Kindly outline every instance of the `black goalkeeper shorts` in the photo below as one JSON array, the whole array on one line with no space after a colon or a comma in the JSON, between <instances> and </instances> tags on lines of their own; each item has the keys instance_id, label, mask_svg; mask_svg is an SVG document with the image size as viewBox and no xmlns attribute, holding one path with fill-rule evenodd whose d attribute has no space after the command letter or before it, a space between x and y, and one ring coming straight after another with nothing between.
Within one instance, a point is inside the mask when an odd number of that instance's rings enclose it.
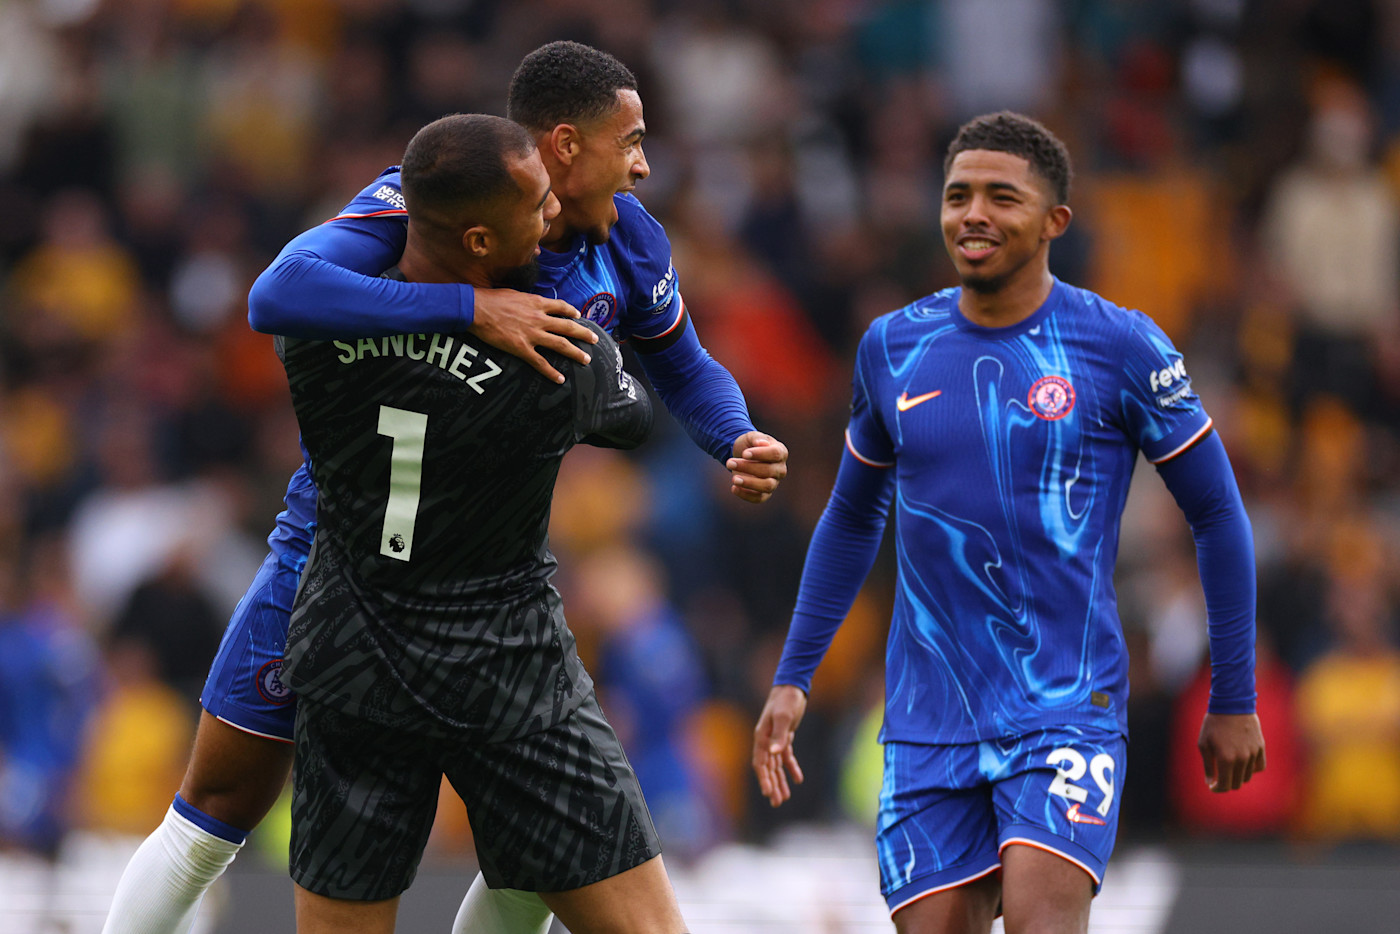
<instances>
[{"instance_id":1,"label":"black goalkeeper shorts","mask_svg":"<svg viewBox=\"0 0 1400 934\"><path fill-rule=\"evenodd\" d=\"M594 883L644 863L660 853L659 842L633 770L593 694L568 718L553 728L505 743L477 743L390 729L301 698L296 719L290 864L292 880L313 893L332 898L371 901L396 897L411 885L431 829L444 773L466 805L481 869L488 886L542 892L563 891Z\"/></svg>"}]
</instances>

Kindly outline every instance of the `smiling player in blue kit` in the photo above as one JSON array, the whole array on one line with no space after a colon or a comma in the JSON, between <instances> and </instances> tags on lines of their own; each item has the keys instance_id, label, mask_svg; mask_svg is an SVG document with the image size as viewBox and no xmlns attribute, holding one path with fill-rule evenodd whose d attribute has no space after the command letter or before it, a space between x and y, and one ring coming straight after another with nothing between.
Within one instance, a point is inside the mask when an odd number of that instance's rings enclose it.
<instances>
[{"instance_id":1,"label":"smiling player in blue kit","mask_svg":"<svg viewBox=\"0 0 1400 934\"><path fill-rule=\"evenodd\" d=\"M1002 112L965 123L947 152L941 219L946 247L962 283L876 319L859 345L844 456L829 502L813 536L787 641L755 737L752 762L764 795L778 807L803 777L792 747L813 674L875 559L889 513L894 512L898 575L886 661L884 768L876 841L883 894L900 933L985 934L1001 912L1008 932L1087 932L1089 910L1114 844L1126 749L1127 656L1112 580L1121 516L1139 450L1154 464L1192 527L1209 620L1213 694L1199 741L1207 779L1215 791L1235 790L1265 765L1263 737L1254 710L1255 567L1250 525L1223 445L1193 389L1180 354L1151 319L1051 276L1048 247L1069 225L1070 157L1059 140L1030 118Z\"/></svg>"}]
</instances>

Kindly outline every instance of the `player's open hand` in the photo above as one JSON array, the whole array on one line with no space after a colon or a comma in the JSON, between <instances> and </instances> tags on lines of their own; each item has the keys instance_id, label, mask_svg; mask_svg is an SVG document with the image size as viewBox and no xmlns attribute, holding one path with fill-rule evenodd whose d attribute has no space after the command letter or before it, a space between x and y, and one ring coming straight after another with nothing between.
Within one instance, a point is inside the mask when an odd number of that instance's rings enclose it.
<instances>
[{"instance_id":1,"label":"player's open hand","mask_svg":"<svg viewBox=\"0 0 1400 934\"><path fill-rule=\"evenodd\" d=\"M564 383L564 376L550 364L537 348L553 350L585 366L591 358L569 338L596 344L596 334L578 321L579 312L566 302L506 289L476 289L474 322L470 330L488 344L524 360L544 376L556 383Z\"/></svg>"},{"instance_id":2,"label":"player's open hand","mask_svg":"<svg viewBox=\"0 0 1400 934\"><path fill-rule=\"evenodd\" d=\"M762 432L750 431L740 436L734 443L731 457L726 464L731 473L731 490L738 497L748 502L761 503L769 498L787 473L788 448L776 439Z\"/></svg>"},{"instance_id":3,"label":"player's open hand","mask_svg":"<svg viewBox=\"0 0 1400 934\"><path fill-rule=\"evenodd\" d=\"M1221 793L1239 789L1256 772L1265 771L1265 746L1260 723L1256 714L1229 715L1208 713L1204 719L1198 745L1202 756L1207 784L1212 792Z\"/></svg>"},{"instance_id":4,"label":"player's open hand","mask_svg":"<svg viewBox=\"0 0 1400 934\"><path fill-rule=\"evenodd\" d=\"M773 807L777 807L791 797L791 783L800 784L805 780L793 750L793 738L805 712L808 696L800 688L788 685L773 686L754 732L753 758L752 763L762 793Z\"/></svg>"}]
</instances>

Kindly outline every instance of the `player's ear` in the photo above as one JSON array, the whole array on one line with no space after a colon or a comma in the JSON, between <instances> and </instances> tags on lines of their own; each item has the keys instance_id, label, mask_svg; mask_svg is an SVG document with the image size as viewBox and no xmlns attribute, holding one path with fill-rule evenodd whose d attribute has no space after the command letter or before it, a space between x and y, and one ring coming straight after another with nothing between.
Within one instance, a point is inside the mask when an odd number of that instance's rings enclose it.
<instances>
[{"instance_id":1,"label":"player's ear","mask_svg":"<svg viewBox=\"0 0 1400 934\"><path fill-rule=\"evenodd\" d=\"M494 237L489 227L479 224L466 229L462 236L462 244L468 255L478 259L487 256L490 252L494 245Z\"/></svg>"},{"instance_id":2,"label":"player's ear","mask_svg":"<svg viewBox=\"0 0 1400 934\"><path fill-rule=\"evenodd\" d=\"M1053 240L1064 234L1072 219L1072 211L1067 205L1059 204L1051 208L1046 217L1042 232L1042 240Z\"/></svg>"},{"instance_id":3,"label":"player's ear","mask_svg":"<svg viewBox=\"0 0 1400 934\"><path fill-rule=\"evenodd\" d=\"M569 166L582 149L581 134L576 126L566 123L557 124L543 139L541 148L546 149L560 162Z\"/></svg>"}]
</instances>

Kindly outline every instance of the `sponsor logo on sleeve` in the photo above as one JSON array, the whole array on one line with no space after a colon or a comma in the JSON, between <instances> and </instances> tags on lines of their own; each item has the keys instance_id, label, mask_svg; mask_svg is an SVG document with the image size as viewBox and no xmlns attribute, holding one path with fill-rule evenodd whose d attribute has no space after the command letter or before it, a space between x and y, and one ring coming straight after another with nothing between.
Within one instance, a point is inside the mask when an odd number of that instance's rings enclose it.
<instances>
[{"instance_id":1,"label":"sponsor logo on sleeve","mask_svg":"<svg viewBox=\"0 0 1400 934\"><path fill-rule=\"evenodd\" d=\"M1037 417L1049 421L1059 420L1067 416L1074 408L1076 396L1072 384L1066 379L1060 376L1053 375L1040 378L1032 386L1028 394L1028 405Z\"/></svg>"},{"instance_id":2,"label":"sponsor logo on sleeve","mask_svg":"<svg viewBox=\"0 0 1400 934\"><path fill-rule=\"evenodd\" d=\"M653 286L651 294L652 305L656 307L656 313L660 311L660 307L669 301L674 286L675 276L673 264L668 262L668 270L664 277Z\"/></svg>"},{"instance_id":3,"label":"sponsor logo on sleeve","mask_svg":"<svg viewBox=\"0 0 1400 934\"><path fill-rule=\"evenodd\" d=\"M400 210L406 210L406 206L404 198L401 192L387 185L382 185L378 190L374 192L373 197L387 203Z\"/></svg>"},{"instance_id":4,"label":"sponsor logo on sleeve","mask_svg":"<svg viewBox=\"0 0 1400 934\"><path fill-rule=\"evenodd\" d=\"M1183 359L1178 358L1174 363L1167 367L1152 372L1149 377L1149 384L1157 405L1162 408L1168 408L1194 395L1190 378L1186 371Z\"/></svg>"}]
</instances>

